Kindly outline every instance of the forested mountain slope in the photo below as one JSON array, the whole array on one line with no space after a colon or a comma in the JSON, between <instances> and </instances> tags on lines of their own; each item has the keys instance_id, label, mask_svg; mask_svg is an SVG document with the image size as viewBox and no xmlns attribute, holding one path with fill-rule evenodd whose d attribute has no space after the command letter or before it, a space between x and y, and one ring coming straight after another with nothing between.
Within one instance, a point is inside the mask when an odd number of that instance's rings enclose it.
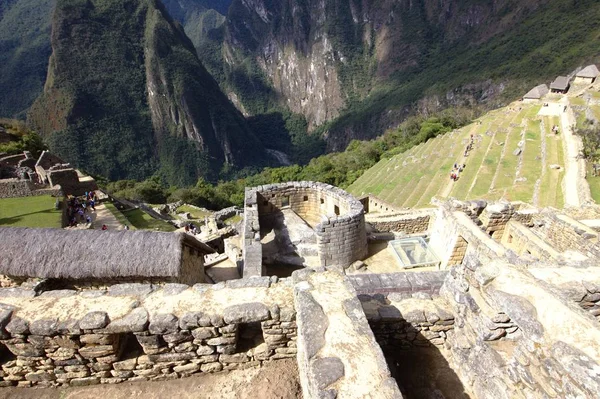
<instances>
[{"instance_id":1,"label":"forested mountain slope","mask_svg":"<svg viewBox=\"0 0 600 399\"><path fill-rule=\"evenodd\" d=\"M242 116L221 92L218 85L198 60L193 46L179 25L172 20L161 3L155 0L58 0L52 23L52 54L44 91L29 112L29 122L48 139L51 149L63 157L90 172L113 179L126 178L142 179L159 170L168 182L181 185L194 184L199 176L212 177L225 165L241 167L261 159L263 148L250 129Z\"/></svg>"}]
</instances>

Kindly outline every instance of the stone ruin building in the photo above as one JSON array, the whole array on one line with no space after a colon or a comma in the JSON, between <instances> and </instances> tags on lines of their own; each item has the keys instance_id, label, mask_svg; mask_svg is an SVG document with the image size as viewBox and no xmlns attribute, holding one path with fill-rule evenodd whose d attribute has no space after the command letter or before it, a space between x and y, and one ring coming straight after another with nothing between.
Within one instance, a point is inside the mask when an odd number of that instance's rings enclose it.
<instances>
[{"instance_id":1,"label":"stone ruin building","mask_svg":"<svg viewBox=\"0 0 600 399\"><path fill-rule=\"evenodd\" d=\"M21 154L0 157L0 198L11 198L41 195L52 195L57 196L61 194L79 196L88 191L93 191L98 189L96 182L92 177L84 175L69 164L47 151L43 151L38 159L33 158L29 151L25 151Z\"/></svg>"},{"instance_id":2,"label":"stone ruin building","mask_svg":"<svg viewBox=\"0 0 600 399\"><path fill-rule=\"evenodd\" d=\"M55 289L50 285L20 285L0 289L0 386L75 386L128 381L158 381L217 371L255 367L284 358L296 358L304 398L390 398L415 397L458 398L600 398L600 279L598 233L600 212L595 206L575 210L535 209L523 203L440 202L430 209L411 210L397 209L373 197L356 199L334 187L316 183L302 182L247 189L242 237L241 279L194 285L169 282L107 284L103 287ZM150 251L143 260L117 259L122 250L115 246L116 255L107 253L105 267L132 269L156 256ZM142 254L158 245L141 243L154 238L123 231L121 238ZM17 265L26 270L46 270L57 262L71 263L72 249L41 265ZM286 251L278 268L263 264L274 244ZM2 253L1 273L15 273L5 258L19 255ZM425 353L437 360L424 365L415 360ZM157 264L168 261L161 258L149 266L148 276L159 271ZM83 261L78 272L94 277L99 265L86 272ZM17 241L24 245L24 235L10 245L17 252ZM420 258L435 255L426 263Z\"/></svg>"}]
</instances>

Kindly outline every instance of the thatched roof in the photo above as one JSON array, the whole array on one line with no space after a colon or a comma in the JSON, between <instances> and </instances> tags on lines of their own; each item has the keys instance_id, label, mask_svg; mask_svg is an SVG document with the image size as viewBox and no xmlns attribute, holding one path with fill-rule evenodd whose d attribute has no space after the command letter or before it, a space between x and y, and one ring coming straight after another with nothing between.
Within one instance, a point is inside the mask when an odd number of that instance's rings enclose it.
<instances>
[{"instance_id":1,"label":"thatched roof","mask_svg":"<svg viewBox=\"0 0 600 399\"><path fill-rule=\"evenodd\" d=\"M542 84L537 86L532 89L526 94L525 94L523 98L528 99L540 99L547 94L549 90L547 85L546 84Z\"/></svg>"},{"instance_id":2,"label":"thatched roof","mask_svg":"<svg viewBox=\"0 0 600 399\"><path fill-rule=\"evenodd\" d=\"M180 276L184 244L203 253L211 253L215 251L186 233L167 233L143 231L62 230L58 229L0 228L0 274L17 277L29 277L75 279L95 279L133 277L176 277Z\"/></svg>"},{"instance_id":3,"label":"thatched roof","mask_svg":"<svg viewBox=\"0 0 600 399\"><path fill-rule=\"evenodd\" d=\"M595 78L599 76L600 72L596 66L596 65L593 64L586 67L576 74L577 77L584 78Z\"/></svg>"},{"instance_id":4,"label":"thatched roof","mask_svg":"<svg viewBox=\"0 0 600 399\"><path fill-rule=\"evenodd\" d=\"M550 89L555 90L566 91L569 86L569 78L564 76L559 76L550 84Z\"/></svg>"}]
</instances>

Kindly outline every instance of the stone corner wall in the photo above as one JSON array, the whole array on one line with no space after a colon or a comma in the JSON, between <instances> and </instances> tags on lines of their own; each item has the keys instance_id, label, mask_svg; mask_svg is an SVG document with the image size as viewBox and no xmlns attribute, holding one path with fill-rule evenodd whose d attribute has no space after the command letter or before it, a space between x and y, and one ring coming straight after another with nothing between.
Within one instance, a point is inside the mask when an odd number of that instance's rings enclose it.
<instances>
[{"instance_id":1,"label":"stone corner wall","mask_svg":"<svg viewBox=\"0 0 600 399\"><path fill-rule=\"evenodd\" d=\"M476 397L510 398L525 397L529 398L572 397L591 398L600 397L600 382L592 370L599 369L600 329L593 316L565 300L527 272L505 262L494 262L472 269L460 265L450 272L441 291L442 296L451 304L456 317L453 337L448 341L454 363L461 378Z\"/></svg>"},{"instance_id":2,"label":"stone corner wall","mask_svg":"<svg viewBox=\"0 0 600 399\"><path fill-rule=\"evenodd\" d=\"M313 226L317 237L317 246L322 266L332 266L347 267L353 262L366 257L368 249L363 205L355 198L343 190L324 183L302 181L267 185L246 189L243 226L244 232L244 255L243 276L258 276L264 273L262 265L262 250L260 242L260 221L287 208L291 209Z\"/></svg>"},{"instance_id":3,"label":"stone corner wall","mask_svg":"<svg viewBox=\"0 0 600 399\"><path fill-rule=\"evenodd\" d=\"M336 272L310 273L310 270L302 270L309 273L295 273L294 301L298 314L298 363L303 394L307 398L359 398L363 397L378 398L402 398L396 382L391 376L381 349L370 328L355 291L343 275ZM360 348L360 356L357 356L356 348ZM343 337L341 341L333 337Z\"/></svg>"},{"instance_id":4,"label":"stone corner wall","mask_svg":"<svg viewBox=\"0 0 600 399\"><path fill-rule=\"evenodd\" d=\"M291 293L284 302L274 303L272 298L265 302L235 303L235 290L249 288L268 293L272 283L268 277L248 280L236 280L218 285L199 284L193 287L177 284L170 284L158 289L142 284L129 284L113 286L106 292L51 291L36 297L27 294L27 290L3 289L0 293L3 301L13 305L2 304L0 315L0 350L7 351L0 366L0 386L38 386L42 387L114 384L126 381L163 381L200 373L259 366L265 361L296 357L296 313L291 302ZM195 305L174 313L164 309L161 298L179 296L196 298ZM233 298L234 302L225 302L221 310L211 312L202 299L208 290L214 297ZM83 316L73 316L67 311L69 306L81 307L87 300ZM30 306L43 309L35 303L46 303L44 310L33 314L21 310ZM48 301L57 302L58 297L61 301L62 313L58 313ZM102 310L102 300L111 304L110 309Z\"/></svg>"},{"instance_id":5,"label":"stone corner wall","mask_svg":"<svg viewBox=\"0 0 600 399\"><path fill-rule=\"evenodd\" d=\"M256 276L262 276L264 272L262 261L262 245L260 241L260 228L258 208L257 204L258 198L258 194L256 189L249 189L247 188L245 192L244 214L243 225L243 247L242 252L243 260L241 264L241 270L238 270L240 275L244 278Z\"/></svg>"}]
</instances>

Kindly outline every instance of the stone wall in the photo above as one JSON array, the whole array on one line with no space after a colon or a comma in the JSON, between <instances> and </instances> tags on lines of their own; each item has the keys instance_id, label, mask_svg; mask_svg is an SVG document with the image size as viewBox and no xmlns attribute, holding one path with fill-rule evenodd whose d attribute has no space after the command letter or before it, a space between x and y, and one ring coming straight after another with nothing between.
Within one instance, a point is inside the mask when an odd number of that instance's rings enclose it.
<instances>
[{"instance_id":1,"label":"stone wall","mask_svg":"<svg viewBox=\"0 0 600 399\"><path fill-rule=\"evenodd\" d=\"M387 295L391 293L408 298L417 293L433 295L437 295L444 282L447 272L445 271L426 271L428 272L376 274L356 274L347 277L349 281L359 295L373 295L378 294Z\"/></svg>"},{"instance_id":2,"label":"stone wall","mask_svg":"<svg viewBox=\"0 0 600 399\"><path fill-rule=\"evenodd\" d=\"M245 280L237 280L213 286L202 284L192 287L175 284L156 289L148 285L124 285L111 287L109 293L60 291L48 292L34 298L3 296L0 317L1 336L0 345L10 352L1 365L0 386L39 386L111 384L127 381L162 381L186 376L196 373L259 366L265 361L296 356L296 326L291 287L284 282L272 285L269 277Z\"/></svg>"},{"instance_id":3,"label":"stone wall","mask_svg":"<svg viewBox=\"0 0 600 399\"><path fill-rule=\"evenodd\" d=\"M25 197L34 195L34 185L30 182L17 179L5 179L0 181L0 198L10 198Z\"/></svg>"},{"instance_id":4,"label":"stone wall","mask_svg":"<svg viewBox=\"0 0 600 399\"><path fill-rule=\"evenodd\" d=\"M555 261L560 258L560 253L541 239L528 228L521 223L513 220L506 225L505 231L501 239L502 244L513 251L518 255L531 255L540 260Z\"/></svg>"},{"instance_id":5,"label":"stone wall","mask_svg":"<svg viewBox=\"0 0 600 399\"><path fill-rule=\"evenodd\" d=\"M356 260L364 258L367 254L367 241L363 207L361 203L343 190L326 184L314 182L291 182L262 186L246 190L244 224L244 265L243 276L261 275L264 271L262 265L262 248L260 248L260 224L281 213L282 209L288 208L294 211L315 230L319 255L322 266L333 266L346 267Z\"/></svg>"},{"instance_id":6,"label":"stone wall","mask_svg":"<svg viewBox=\"0 0 600 399\"><path fill-rule=\"evenodd\" d=\"M534 216L532 230L545 241L558 251L563 252L570 250L578 251L585 256L592 257L600 257L600 248L598 245L598 233L594 230L565 215L557 214L551 211L545 211Z\"/></svg>"},{"instance_id":7,"label":"stone wall","mask_svg":"<svg viewBox=\"0 0 600 399\"><path fill-rule=\"evenodd\" d=\"M99 189L94 179L84 181L80 181L77 171L73 169L63 169L59 170L51 170L48 172L49 182L52 186L60 185L65 195L70 195L79 196L84 195L85 192L93 191Z\"/></svg>"},{"instance_id":8,"label":"stone wall","mask_svg":"<svg viewBox=\"0 0 600 399\"><path fill-rule=\"evenodd\" d=\"M342 274L335 272L312 273L311 269L303 269L303 273L293 272L296 283L294 292L295 304L298 314L298 365L304 398L380 398L403 398L395 381L391 376L381 349L376 341L354 290Z\"/></svg>"},{"instance_id":9,"label":"stone wall","mask_svg":"<svg viewBox=\"0 0 600 399\"><path fill-rule=\"evenodd\" d=\"M413 212L415 213L401 215L387 216L368 215L366 220L377 232L395 232L407 234L423 234L428 232L431 222L433 218L433 214L428 212Z\"/></svg>"},{"instance_id":10,"label":"stone wall","mask_svg":"<svg viewBox=\"0 0 600 399\"><path fill-rule=\"evenodd\" d=\"M455 319L454 333L447 340L451 351L454 365L462 380L478 398L532 398L569 397L594 398L600 396L600 383L594 371L600 367L600 329L596 320L588 313L566 300L528 272L507 263L494 262L483 265L470 261L450 271L440 294L451 303Z\"/></svg>"},{"instance_id":11,"label":"stone wall","mask_svg":"<svg viewBox=\"0 0 600 399\"><path fill-rule=\"evenodd\" d=\"M361 197L359 200L363 205L366 213L392 213L401 211L401 209L375 196L369 195L370 196Z\"/></svg>"},{"instance_id":12,"label":"stone wall","mask_svg":"<svg viewBox=\"0 0 600 399\"><path fill-rule=\"evenodd\" d=\"M414 347L425 347L434 345L440 347L444 345L448 336L452 334L454 327L454 316L448 309L447 303L439 298L433 298L428 294L419 293L412 298L407 298L393 294L388 295L385 299L381 298L363 295L359 296L368 321L377 341L384 350L408 349Z\"/></svg>"}]
</instances>

